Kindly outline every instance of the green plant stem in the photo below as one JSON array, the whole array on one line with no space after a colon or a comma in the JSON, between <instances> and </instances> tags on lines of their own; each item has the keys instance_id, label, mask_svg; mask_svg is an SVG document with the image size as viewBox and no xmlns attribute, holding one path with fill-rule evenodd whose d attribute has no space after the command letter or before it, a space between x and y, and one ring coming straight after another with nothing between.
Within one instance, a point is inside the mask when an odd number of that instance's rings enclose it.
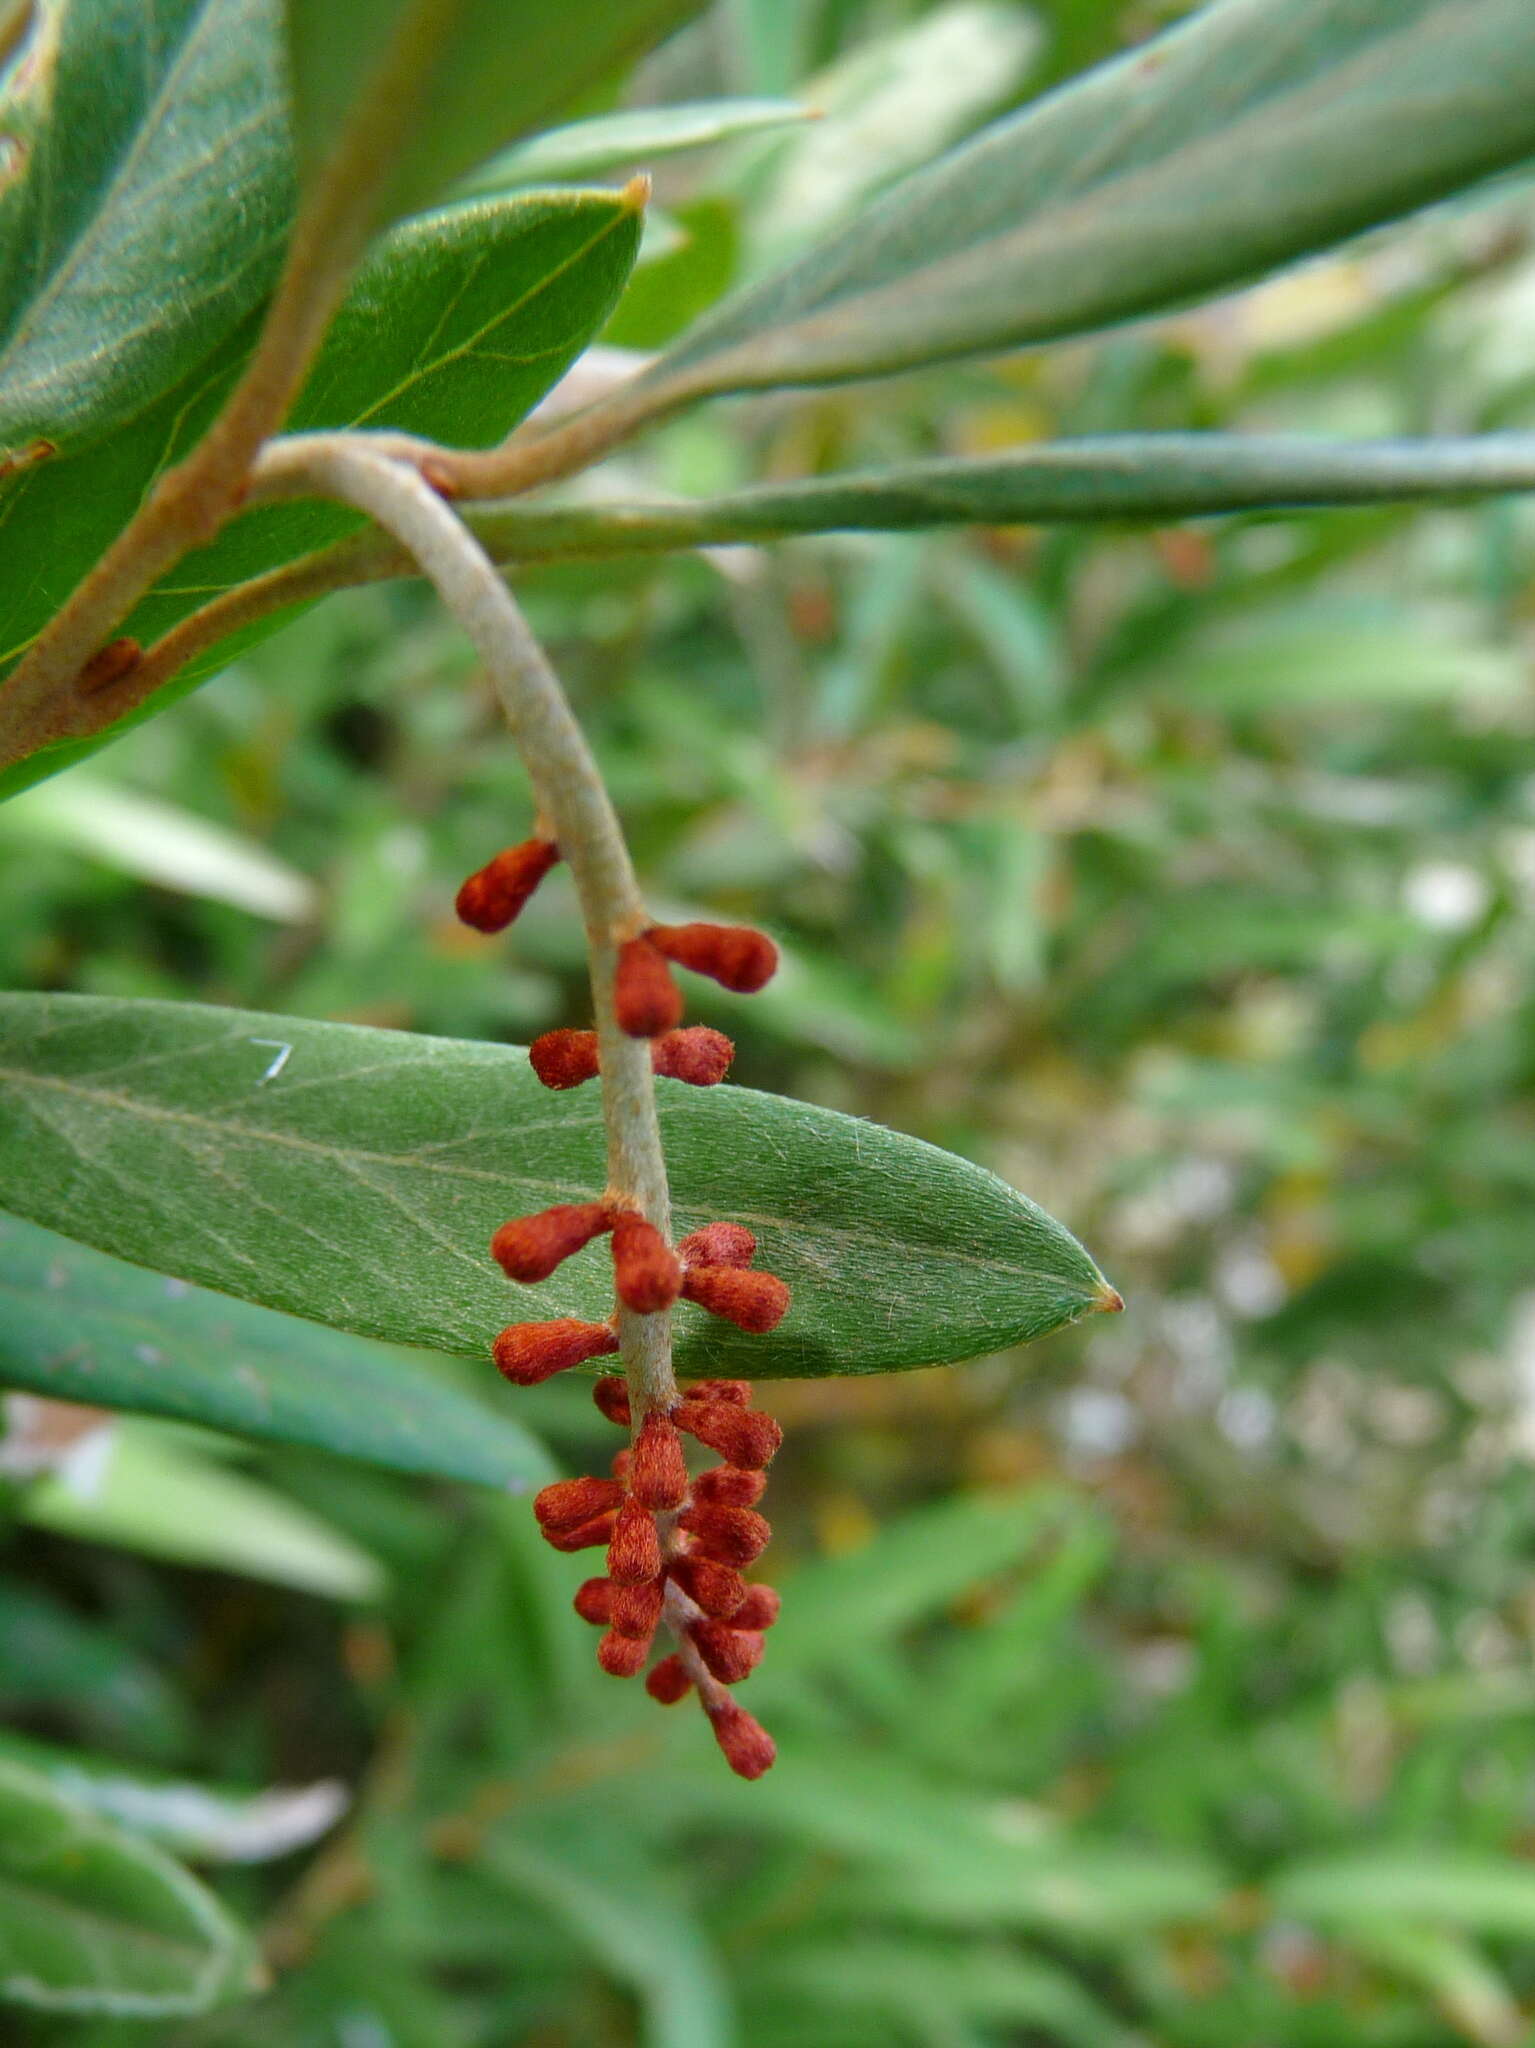
<instances>
[{"instance_id":1,"label":"green plant stem","mask_svg":"<svg viewBox=\"0 0 1535 2048\"><path fill-rule=\"evenodd\" d=\"M504 582L472 534L413 469L344 436L315 435L274 444L260 458L256 474L267 495L329 496L366 512L408 551L468 635L487 667L537 800L572 872L585 926L599 1052L610 1196L632 1203L670 1239L669 1189L660 1138L648 1042L628 1037L617 1025L613 995L618 946L649 922L617 818L594 759L549 663ZM672 1367L669 1314L641 1315L619 1307L620 1355L630 1381L636 1430L646 1411L672 1408L678 1398Z\"/></svg>"}]
</instances>

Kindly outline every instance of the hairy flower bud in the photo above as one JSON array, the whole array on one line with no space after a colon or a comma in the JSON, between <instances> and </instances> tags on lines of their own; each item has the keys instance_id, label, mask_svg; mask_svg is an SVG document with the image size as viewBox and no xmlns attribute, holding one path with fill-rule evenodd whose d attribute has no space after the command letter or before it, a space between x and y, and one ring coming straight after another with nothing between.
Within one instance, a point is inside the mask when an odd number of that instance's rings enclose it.
<instances>
[{"instance_id":1,"label":"hairy flower bud","mask_svg":"<svg viewBox=\"0 0 1535 2048\"><path fill-rule=\"evenodd\" d=\"M682 1290L684 1297L748 1332L762 1334L771 1331L781 1321L790 1304L790 1290L782 1280L769 1273L717 1265L693 1265L686 1268Z\"/></svg>"},{"instance_id":2,"label":"hairy flower bud","mask_svg":"<svg viewBox=\"0 0 1535 2048\"><path fill-rule=\"evenodd\" d=\"M573 1605L579 1617L593 1625L606 1627L611 1623L614 1593L611 1582L606 1577L592 1577L582 1582L573 1599Z\"/></svg>"},{"instance_id":3,"label":"hairy flower bud","mask_svg":"<svg viewBox=\"0 0 1535 2048\"><path fill-rule=\"evenodd\" d=\"M612 1231L612 1250L616 1289L623 1303L636 1313L649 1314L665 1311L676 1300L682 1284L682 1263L653 1224L638 1214L623 1212L615 1218Z\"/></svg>"},{"instance_id":4,"label":"hairy flower bud","mask_svg":"<svg viewBox=\"0 0 1535 2048\"><path fill-rule=\"evenodd\" d=\"M774 1588L764 1584L753 1584L748 1589L746 1597L742 1604L730 1618L732 1627L740 1630L761 1632L772 1626L781 1611L781 1597Z\"/></svg>"},{"instance_id":5,"label":"hairy flower bud","mask_svg":"<svg viewBox=\"0 0 1535 2048\"><path fill-rule=\"evenodd\" d=\"M655 1510L670 1510L680 1506L688 1494L688 1472L681 1442L675 1426L664 1415L653 1413L647 1416L634 1444L629 1483L633 1497L646 1507Z\"/></svg>"},{"instance_id":6,"label":"hairy flower bud","mask_svg":"<svg viewBox=\"0 0 1535 2048\"><path fill-rule=\"evenodd\" d=\"M608 1552L608 1575L617 1586L633 1586L658 1578L662 1570L662 1559L658 1534L653 1513L631 1497L625 1501L619 1512Z\"/></svg>"},{"instance_id":7,"label":"hairy flower bud","mask_svg":"<svg viewBox=\"0 0 1535 2048\"><path fill-rule=\"evenodd\" d=\"M744 1410L724 1402L700 1402L689 1399L680 1403L671 1416L677 1427L718 1453L731 1465L753 1471L768 1465L782 1443L782 1429L771 1417L759 1411Z\"/></svg>"},{"instance_id":8,"label":"hairy flower bud","mask_svg":"<svg viewBox=\"0 0 1535 2048\"><path fill-rule=\"evenodd\" d=\"M764 933L748 927L697 922L674 926L653 925L646 936L660 953L677 964L711 978L736 993L753 993L761 989L775 972L779 960L776 946Z\"/></svg>"},{"instance_id":9,"label":"hairy flower bud","mask_svg":"<svg viewBox=\"0 0 1535 2048\"><path fill-rule=\"evenodd\" d=\"M558 1204L532 1215L502 1223L491 1240L491 1254L510 1279L529 1284L547 1279L562 1262L610 1227L610 1212L602 1201L579 1204Z\"/></svg>"},{"instance_id":10,"label":"hairy flower bud","mask_svg":"<svg viewBox=\"0 0 1535 2048\"><path fill-rule=\"evenodd\" d=\"M683 1699L692 1688L692 1682L680 1658L674 1654L661 1659L652 1669L645 1680L645 1689L652 1698L664 1705L676 1704Z\"/></svg>"},{"instance_id":11,"label":"hairy flower bud","mask_svg":"<svg viewBox=\"0 0 1535 2048\"><path fill-rule=\"evenodd\" d=\"M619 948L614 987L615 1014L622 1030L632 1037L653 1039L672 1030L679 1023L683 1007L681 994L673 981L665 960L645 936L629 940Z\"/></svg>"},{"instance_id":12,"label":"hairy flower bud","mask_svg":"<svg viewBox=\"0 0 1535 2048\"><path fill-rule=\"evenodd\" d=\"M750 1780L762 1776L772 1765L776 1757L776 1747L771 1738L756 1720L733 1700L705 1703L717 1742L731 1769L738 1775Z\"/></svg>"},{"instance_id":13,"label":"hairy flower bud","mask_svg":"<svg viewBox=\"0 0 1535 2048\"><path fill-rule=\"evenodd\" d=\"M535 1516L542 1528L568 1528L620 1507L624 1498L624 1489L620 1483L612 1479L585 1476L551 1483L536 1495L533 1505Z\"/></svg>"},{"instance_id":14,"label":"hairy flower bud","mask_svg":"<svg viewBox=\"0 0 1535 2048\"><path fill-rule=\"evenodd\" d=\"M696 1477L691 1484L692 1498L696 1503L753 1507L759 1501L766 1487L765 1474L760 1470L746 1470L726 1464L707 1470Z\"/></svg>"},{"instance_id":15,"label":"hairy flower bud","mask_svg":"<svg viewBox=\"0 0 1535 2048\"><path fill-rule=\"evenodd\" d=\"M591 1358L618 1350L618 1338L610 1325L587 1323L572 1319L557 1319L545 1322L515 1324L501 1331L492 1344L492 1354L499 1371L515 1384L529 1387Z\"/></svg>"},{"instance_id":16,"label":"hairy flower bud","mask_svg":"<svg viewBox=\"0 0 1535 2048\"><path fill-rule=\"evenodd\" d=\"M733 1621L705 1620L695 1624L689 1632L711 1674L724 1684L733 1685L747 1677L762 1657L764 1644L762 1633L740 1630Z\"/></svg>"},{"instance_id":17,"label":"hairy flower bud","mask_svg":"<svg viewBox=\"0 0 1535 2048\"><path fill-rule=\"evenodd\" d=\"M606 1545L610 1542L616 1523L615 1513L608 1512L568 1529L544 1528L541 1533L550 1546L562 1553L571 1554L582 1550Z\"/></svg>"},{"instance_id":18,"label":"hairy flower bud","mask_svg":"<svg viewBox=\"0 0 1535 2048\"><path fill-rule=\"evenodd\" d=\"M729 1618L738 1610L747 1596L747 1584L733 1567L698 1557L685 1557L668 1560L666 1573L705 1615L715 1618Z\"/></svg>"},{"instance_id":19,"label":"hairy flower bud","mask_svg":"<svg viewBox=\"0 0 1535 2048\"><path fill-rule=\"evenodd\" d=\"M705 1504L690 1507L681 1514L679 1524L692 1536L695 1554L710 1561L743 1568L753 1562L766 1547L771 1537L771 1527L764 1517L751 1509Z\"/></svg>"},{"instance_id":20,"label":"hairy flower bud","mask_svg":"<svg viewBox=\"0 0 1535 2048\"><path fill-rule=\"evenodd\" d=\"M558 1029L543 1034L534 1040L529 1049L529 1061L539 1081L550 1090L570 1090L597 1076L600 1070L597 1036L595 1032L571 1029Z\"/></svg>"},{"instance_id":21,"label":"hairy flower bud","mask_svg":"<svg viewBox=\"0 0 1535 2048\"><path fill-rule=\"evenodd\" d=\"M636 1676L643 1669L649 1653L649 1640L639 1640L619 1634L615 1629L610 1629L603 1636L598 1646L597 1659L599 1666L610 1675L626 1678Z\"/></svg>"},{"instance_id":22,"label":"hairy flower bud","mask_svg":"<svg viewBox=\"0 0 1535 2048\"><path fill-rule=\"evenodd\" d=\"M651 1058L653 1071L659 1076L678 1080L694 1086L714 1086L723 1080L733 1059L735 1050L733 1042L723 1034L708 1027L698 1026L667 1032L652 1041Z\"/></svg>"},{"instance_id":23,"label":"hairy flower bud","mask_svg":"<svg viewBox=\"0 0 1535 2048\"><path fill-rule=\"evenodd\" d=\"M659 1578L638 1585L613 1588L611 1624L618 1634L649 1643L661 1618L664 1601L664 1585Z\"/></svg>"},{"instance_id":24,"label":"hairy flower bud","mask_svg":"<svg viewBox=\"0 0 1535 2048\"><path fill-rule=\"evenodd\" d=\"M685 1237L677 1248L686 1265L740 1267L748 1266L756 1251L756 1239L743 1225L721 1220L705 1226Z\"/></svg>"},{"instance_id":25,"label":"hairy flower bud","mask_svg":"<svg viewBox=\"0 0 1535 2048\"><path fill-rule=\"evenodd\" d=\"M752 1399L752 1385L742 1380L711 1378L690 1383L684 1390L684 1398L691 1401L710 1402L723 1402L744 1408L749 1407Z\"/></svg>"},{"instance_id":26,"label":"hairy flower bud","mask_svg":"<svg viewBox=\"0 0 1535 2048\"><path fill-rule=\"evenodd\" d=\"M465 881L457 894L456 909L459 920L488 935L503 930L515 920L536 888L561 855L555 843L535 837L498 853L492 860Z\"/></svg>"},{"instance_id":27,"label":"hairy flower bud","mask_svg":"<svg viewBox=\"0 0 1535 2048\"><path fill-rule=\"evenodd\" d=\"M630 1403L627 1382L622 1376L610 1375L598 1379L593 1388L594 1403L605 1418L619 1426L629 1427L631 1419Z\"/></svg>"}]
</instances>

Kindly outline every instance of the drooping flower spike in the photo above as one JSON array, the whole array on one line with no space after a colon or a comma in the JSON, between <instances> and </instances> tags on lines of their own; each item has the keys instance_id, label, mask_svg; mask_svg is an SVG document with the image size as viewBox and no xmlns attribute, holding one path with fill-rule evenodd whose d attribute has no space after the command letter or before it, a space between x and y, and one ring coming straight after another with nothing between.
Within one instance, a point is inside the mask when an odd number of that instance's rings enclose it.
<instances>
[{"instance_id":1,"label":"drooping flower spike","mask_svg":"<svg viewBox=\"0 0 1535 2048\"><path fill-rule=\"evenodd\" d=\"M501 932L513 923L542 880L561 857L555 842L541 838L533 838L504 850L463 882L456 899L456 912L461 921L486 935Z\"/></svg>"}]
</instances>

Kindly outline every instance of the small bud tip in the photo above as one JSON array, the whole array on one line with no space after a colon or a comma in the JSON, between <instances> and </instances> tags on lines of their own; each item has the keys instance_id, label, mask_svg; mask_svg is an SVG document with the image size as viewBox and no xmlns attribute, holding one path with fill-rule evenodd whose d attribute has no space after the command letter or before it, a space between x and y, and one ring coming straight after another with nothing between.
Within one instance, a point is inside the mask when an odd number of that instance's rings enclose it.
<instances>
[{"instance_id":1,"label":"small bud tip","mask_svg":"<svg viewBox=\"0 0 1535 2048\"><path fill-rule=\"evenodd\" d=\"M1093 1307L1100 1312L1111 1314L1123 1313L1125 1306L1124 1297L1106 1281L1101 1283L1093 1301Z\"/></svg>"}]
</instances>

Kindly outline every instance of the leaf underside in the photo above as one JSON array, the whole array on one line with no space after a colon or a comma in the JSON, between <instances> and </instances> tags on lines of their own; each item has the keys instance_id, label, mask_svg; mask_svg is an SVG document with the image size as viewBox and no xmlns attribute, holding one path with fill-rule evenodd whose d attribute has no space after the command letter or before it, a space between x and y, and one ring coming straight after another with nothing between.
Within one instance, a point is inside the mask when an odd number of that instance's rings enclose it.
<instances>
[{"instance_id":1,"label":"leaf underside","mask_svg":"<svg viewBox=\"0 0 1535 2048\"><path fill-rule=\"evenodd\" d=\"M504 1323L565 1315L597 1320L611 1313L613 1285L603 1246L593 1246L537 1289L508 1284L487 1257L488 1237L506 1217L600 1193L606 1168L597 1091L545 1092L517 1049L185 1004L13 994L0 999L0 1206L133 1262L357 1333L479 1357ZM685 1372L792 1378L876 1372L958 1361L1044 1336L1110 1301L1100 1273L1065 1228L987 1171L920 1142L833 1112L729 1087L701 1090L660 1082L660 1117L672 1178L678 1235L718 1217L744 1222L759 1238L758 1264L790 1282L794 1307L774 1334L750 1337L684 1303L676 1312L678 1361ZM276 1072L274 1042L290 1049Z\"/></svg>"}]
</instances>

